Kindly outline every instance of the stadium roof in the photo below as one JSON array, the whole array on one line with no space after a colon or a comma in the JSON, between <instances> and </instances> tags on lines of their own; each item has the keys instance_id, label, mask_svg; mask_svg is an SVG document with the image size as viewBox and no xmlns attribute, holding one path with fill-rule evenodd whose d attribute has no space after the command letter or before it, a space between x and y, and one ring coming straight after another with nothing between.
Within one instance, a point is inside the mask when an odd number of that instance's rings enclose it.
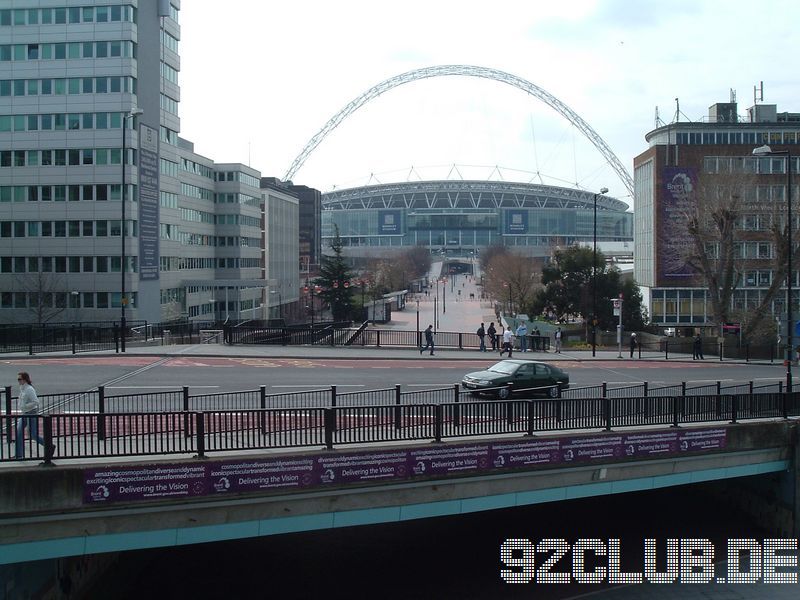
<instances>
[{"instance_id":1,"label":"stadium roof","mask_svg":"<svg viewBox=\"0 0 800 600\"><path fill-rule=\"evenodd\" d=\"M323 210L374 209L486 209L509 208L570 208L574 209L591 208L594 204L594 192L539 184L498 181L466 180L435 180L384 184L336 190L322 195ZM615 198L597 194L597 209L625 213L629 208L626 203Z\"/></svg>"}]
</instances>

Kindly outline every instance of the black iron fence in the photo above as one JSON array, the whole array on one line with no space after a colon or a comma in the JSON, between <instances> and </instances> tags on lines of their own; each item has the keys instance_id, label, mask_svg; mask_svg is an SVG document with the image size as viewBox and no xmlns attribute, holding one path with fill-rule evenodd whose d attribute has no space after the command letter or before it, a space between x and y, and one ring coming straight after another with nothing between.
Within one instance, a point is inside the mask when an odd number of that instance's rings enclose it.
<instances>
[{"instance_id":1,"label":"black iron fence","mask_svg":"<svg viewBox=\"0 0 800 600\"><path fill-rule=\"evenodd\" d=\"M404 404L401 396L392 404L333 406L325 408L279 408L172 412L66 413L35 416L0 415L0 427L5 434L4 443L0 443L0 461L66 459L191 454L201 457L214 452L323 446L329 449L346 444L366 444L422 440L442 441L446 438L547 432L569 430L609 430L622 427L667 425L677 427L683 424L723 422L734 423L749 419L784 418L800 415L800 393L765 393L681 396L514 399L499 401L484 400L435 404ZM32 419L41 438L41 444L30 433ZM29 431L27 440L21 426L26 425Z\"/></svg>"}]
</instances>

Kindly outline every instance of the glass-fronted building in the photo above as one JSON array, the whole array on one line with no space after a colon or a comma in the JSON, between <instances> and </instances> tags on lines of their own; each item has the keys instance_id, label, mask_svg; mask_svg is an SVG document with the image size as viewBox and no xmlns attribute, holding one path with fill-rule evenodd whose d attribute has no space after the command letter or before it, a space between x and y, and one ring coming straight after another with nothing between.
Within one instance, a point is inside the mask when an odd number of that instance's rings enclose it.
<instances>
[{"instance_id":1,"label":"glass-fronted building","mask_svg":"<svg viewBox=\"0 0 800 600\"><path fill-rule=\"evenodd\" d=\"M456 256L467 256L491 245L513 246L525 254L547 255L553 246L593 242L595 196L597 201L597 242L633 242L633 216L626 203L610 197L580 190L543 185L496 181L446 180L387 184L340 190L324 194L322 217L323 247L334 235L337 227L347 254L351 256L368 256L377 248L397 248L420 245Z\"/></svg>"}]
</instances>

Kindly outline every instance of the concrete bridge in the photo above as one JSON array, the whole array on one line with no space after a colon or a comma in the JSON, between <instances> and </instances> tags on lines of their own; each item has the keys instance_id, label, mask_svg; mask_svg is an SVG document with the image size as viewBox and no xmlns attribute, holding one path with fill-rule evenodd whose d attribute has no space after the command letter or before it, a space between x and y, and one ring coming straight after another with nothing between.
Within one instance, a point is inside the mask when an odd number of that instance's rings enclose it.
<instances>
[{"instance_id":1,"label":"concrete bridge","mask_svg":"<svg viewBox=\"0 0 800 600\"><path fill-rule=\"evenodd\" d=\"M343 450L247 451L207 459L175 457L155 462L152 458L109 464L107 459L65 463L52 468L21 464L0 469L0 564L137 549L181 545L302 531L409 520L729 479L725 501L755 508L755 518L782 535L796 537L800 531L798 510L797 423L794 419L769 419L740 424L696 424L691 427L644 427L598 432L574 431L532 436L508 435L433 443L397 443Z\"/></svg>"}]
</instances>

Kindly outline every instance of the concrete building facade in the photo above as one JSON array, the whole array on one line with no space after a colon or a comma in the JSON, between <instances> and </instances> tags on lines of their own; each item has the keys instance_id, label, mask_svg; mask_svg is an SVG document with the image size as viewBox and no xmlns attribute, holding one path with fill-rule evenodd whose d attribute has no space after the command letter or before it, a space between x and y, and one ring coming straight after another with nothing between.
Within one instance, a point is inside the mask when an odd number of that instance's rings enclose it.
<instances>
[{"instance_id":1,"label":"concrete building facade","mask_svg":"<svg viewBox=\"0 0 800 600\"><path fill-rule=\"evenodd\" d=\"M268 276L263 257L261 173L242 164L219 164L195 153L192 143L180 138L179 39L180 0L16 0L0 5L0 323L118 320L124 303L128 320L168 321L184 317L196 321L245 317L241 313L265 302Z\"/></svg>"},{"instance_id":2,"label":"concrete building facade","mask_svg":"<svg viewBox=\"0 0 800 600\"><path fill-rule=\"evenodd\" d=\"M647 308L653 323L664 326L683 326L703 329L714 325L707 283L685 260L695 241L689 232L686 215L698 210L707 215L712 204L735 207L738 214L733 230L733 248L737 281L730 306L734 313L744 314L758 306L773 283L781 284L770 305L771 313L778 318L786 309L785 277L776 283L775 260L777 250L772 229L784 230L787 193L787 159L786 155L756 156L753 150L767 144L774 151L800 154L800 113L778 113L776 105L760 104L749 108L746 116L738 116L736 102L711 105L708 118L700 122L677 122L650 131L645 137L650 147L634 159L635 214L634 277L649 299ZM720 240L708 239L706 247L712 262L720 255ZM791 173L800 172L800 157L792 156ZM799 186L793 186L792 200L796 205ZM800 223L795 212L793 228L796 233ZM795 287L799 281L796 270L792 275Z\"/></svg>"}]
</instances>

